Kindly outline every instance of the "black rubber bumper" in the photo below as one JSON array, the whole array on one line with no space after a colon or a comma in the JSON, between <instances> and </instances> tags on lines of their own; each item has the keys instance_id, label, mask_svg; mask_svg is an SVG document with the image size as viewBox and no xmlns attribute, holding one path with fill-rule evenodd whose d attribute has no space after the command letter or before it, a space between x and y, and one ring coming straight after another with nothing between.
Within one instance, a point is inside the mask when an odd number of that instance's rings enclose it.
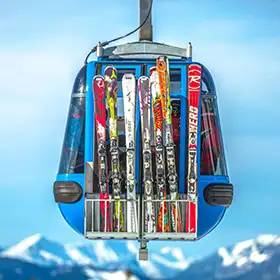
<instances>
[{"instance_id":1,"label":"black rubber bumper","mask_svg":"<svg viewBox=\"0 0 280 280\"><path fill-rule=\"evenodd\" d=\"M76 182L71 182L73 181L67 182L61 181L57 181L54 183L53 190L55 202L60 203L75 203L79 201L81 199L83 191L81 186Z\"/></svg>"},{"instance_id":2,"label":"black rubber bumper","mask_svg":"<svg viewBox=\"0 0 280 280\"><path fill-rule=\"evenodd\" d=\"M224 206L229 207L231 204L233 200L233 185L231 184L222 184L214 183L216 184L211 184L207 186L204 190L204 198L206 202L210 205L217 206Z\"/></svg>"}]
</instances>

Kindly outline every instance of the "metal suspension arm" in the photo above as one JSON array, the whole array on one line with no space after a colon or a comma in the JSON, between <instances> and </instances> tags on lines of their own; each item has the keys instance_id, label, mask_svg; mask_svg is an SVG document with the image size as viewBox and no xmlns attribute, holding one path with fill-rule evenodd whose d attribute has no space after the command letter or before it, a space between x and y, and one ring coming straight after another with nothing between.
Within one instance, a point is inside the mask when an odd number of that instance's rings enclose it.
<instances>
[{"instance_id":1,"label":"metal suspension arm","mask_svg":"<svg viewBox=\"0 0 280 280\"><path fill-rule=\"evenodd\" d=\"M151 13L148 18L146 22L139 30L139 41L145 40L152 41L153 41L152 22L152 17ZM144 21L149 11L151 0L139 0L139 12L140 24Z\"/></svg>"}]
</instances>

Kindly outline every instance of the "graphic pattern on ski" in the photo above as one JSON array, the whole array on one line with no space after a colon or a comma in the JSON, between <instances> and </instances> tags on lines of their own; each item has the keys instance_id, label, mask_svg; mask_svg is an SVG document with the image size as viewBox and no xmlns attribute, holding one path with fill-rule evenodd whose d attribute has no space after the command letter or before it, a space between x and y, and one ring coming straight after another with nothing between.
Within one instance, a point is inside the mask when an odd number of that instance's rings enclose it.
<instances>
[{"instance_id":1,"label":"graphic pattern on ski","mask_svg":"<svg viewBox=\"0 0 280 280\"><path fill-rule=\"evenodd\" d=\"M121 179L119 157L119 146L118 142L117 119L117 70L112 66L107 66L104 71L104 75L106 92L107 101L109 112L109 126L110 144L111 166L111 174L113 193L113 197L115 201L114 205L115 205L113 220L113 230L116 232L124 232L124 216L122 204L119 200L121 199Z\"/></svg>"},{"instance_id":2,"label":"graphic pattern on ski","mask_svg":"<svg viewBox=\"0 0 280 280\"><path fill-rule=\"evenodd\" d=\"M167 179L169 187L170 193L170 197L173 202L171 202L171 223L173 232L182 232L182 223L180 207L177 207L175 200L178 200L178 178L176 168L175 153L172 128L171 105L170 90L170 86L169 63L168 58L164 56L160 56L156 62L157 71L159 76L159 80L161 96L161 101L163 117L164 131L165 136L164 138L165 142L167 166L168 173L167 174Z\"/></svg>"},{"instance_id":3,"label":"graphic pattern on ski","mask_svg":"<svg viewBox=\"0 0 280 280\"><path fill-rule=\"evenodd\" d=\"M150 134L151 136L150 119L150 83L149 78L145 76L141 76L138 80L138 87L140 103L141 119L141 132L142 142L143 164L143 174L144 194L144 198L146 201L144 206L145 220L145 233L152 233L156 232L155 217L155 210L153 202L150 200L153 200L153 183L152 164L151 141Z\"/></svg>"},{"instance_id":4,"label":"graphic pattern on ski","mask_svg":"<svg viewBox=\"0 0 280 280\"><path fill-rule=\"evenodd\" d=\"M122 79L122 85L124 105L125 132L126 144L126 171L127 201L127 232L132 232L137 233L138 231L137 204L136 203L136 191L135 168L135 154L136 142L135 125L136 103L136 80L134 75L129 73L125 73Z\"/></svg>"},{"instance_id":5,"label":"graphic pattern on ski","mask_svg":"<svg viewBox=\"0 0 280 280\"><path fill-rule=\"evenodd\" d=\"M165 165L165 161L163 145L163 121L161 101L161 96L158 75L155 67L150 68L150 85L152 97L153 122L154 128L155 147L156 161L156 183L158 196L160 200L166 200L166 184ZM169 232L170 230L168 216L168 207L166 202L161 202L159 208L157 226L157 232Z\"/></svg>"},{"instance_id":6,"label":"graphic pattern on ski","mask_svg":"<svg viewBox=\"0 0 280 280\"><path fill-rule=\"evenodd\" d=\"M106 120L105 93L104 90L105 89L104 78L99 75L95 75L93 81L93 87L95 106L94 105L95 119L95 128L97 140L98 166L98 171L100 194L100 199L105 200L109 199L108 173L107 159L106 146L106 132L105 134ZM111 231L110 210L110 203L106 201L100 201L101 217L102 215L101 226L101 231L107 232Z\"/></svg>"},{"instance_id":7,"label":"graphic pattern on ski","mask_svg":"<svg viewBox=\"0 0 280 280\"><path fill-rule=\"evenodd\" d=\"M189 126L188 145L188 164L187 197L188 199L186 213L186 233L190 233L194 234L197 233L197 188L198 184L197 171L197 156L198 120L198 115L200 99L201 83L201 75L202 71L201 66L195 64L191 64L188 68L188 98L189 102L188 107L188 122Z\"/></svg>"}]
</instances>

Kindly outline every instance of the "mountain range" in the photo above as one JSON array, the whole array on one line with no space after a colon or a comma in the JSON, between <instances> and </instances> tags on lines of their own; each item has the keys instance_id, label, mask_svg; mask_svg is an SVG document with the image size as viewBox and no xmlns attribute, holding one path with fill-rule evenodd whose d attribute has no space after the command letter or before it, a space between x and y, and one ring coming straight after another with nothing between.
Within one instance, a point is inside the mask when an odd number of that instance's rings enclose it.
<instances>
[{"instance_id":1,"label":"mountain range","mask_svg":"<svg viewBox=\"0 0 280 280\"><path fill-rule=\"evenodd\" d=\"M202 259L191 259L186 257L187 249L166 246L154 251L150 248L148 261L138 261L138 243L130 241L106 241L100 240L87 244L62 244L48 239L40 234L35 234L8 248L0 249L0 280L6 279L11 280L16 279L36 280L55 279L64 280L105 279L136 280L141 279L145 280L152 279L172 279L213 280L218 279L245 280L269 280L280 279L280 236L272 235L260 235L254 239L243 241L225 248L220 248L212 254Z\"/></svg>"}]
</instances>

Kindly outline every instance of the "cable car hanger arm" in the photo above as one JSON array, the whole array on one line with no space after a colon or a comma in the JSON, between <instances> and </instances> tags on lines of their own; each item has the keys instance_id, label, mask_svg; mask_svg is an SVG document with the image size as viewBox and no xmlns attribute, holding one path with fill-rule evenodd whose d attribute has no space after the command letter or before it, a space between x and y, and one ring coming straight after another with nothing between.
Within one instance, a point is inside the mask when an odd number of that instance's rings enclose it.
<instances>
[{"instance_id":1,"label":"cable car hanger arm","mask_svg":"<svg viewBox=\"0 0 280 280\"><path fill-rule=\"evenodd\" d=\"M131 35L140 29L147 21L151 13L152 8L153 0L150 0L150 5L149 10L146 17L140 25L136 28L130 32L126 34L113 39L108 41L103 42L99 42L99 44L94 47L88 54L85 59L84 63L86 66L89 56L94 53L95 53L98 47L103 47L109 45L111 43L127 37ZM141 1L143 0L139 0Z\"/></svg>"}]
</instances>

